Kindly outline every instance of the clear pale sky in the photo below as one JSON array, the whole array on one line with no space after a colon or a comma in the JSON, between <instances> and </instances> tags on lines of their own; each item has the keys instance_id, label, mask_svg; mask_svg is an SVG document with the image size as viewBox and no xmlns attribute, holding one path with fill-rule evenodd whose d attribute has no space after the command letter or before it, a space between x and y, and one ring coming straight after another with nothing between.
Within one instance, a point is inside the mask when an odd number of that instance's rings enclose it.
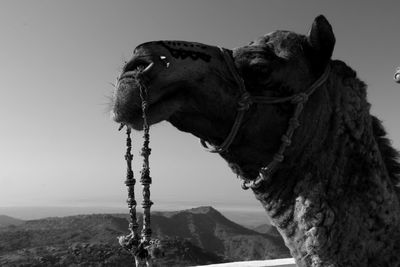
<instances>
[{"instance_id":1,"label":"clear pale sky","mask_svg":"<svg viewBox=\"0 0 400 267\"><path fill-rule=\"evenodd\" d=\"M112 85L125 60L129 59L135 46L150 40L173 39L195 41L232 48L246 44L258 36L281 28L306 34L315 16L323 13L333 26L337 41L333 57L347 62L369 86L369 100L372 104L372 112L382 119L396 147L400 149L400 86L394 83L393 74L396 66L400 65L400 1L292 1L286 0L266 1L208 0L198 1L180 0L158 1L25 1L0 1L0 113L2 117L0 127L0 206L126 206L126 189L123 183L125 174L124 150L125 136L109 118L107 103L113 89ZM241 190L239 182L222 159L216 155L205 152L194 137L180 132L166 122L151 128L151 145L153 152L151 157L152 197L156 203L154 209L179 201L191 205L215 205L230 204L261 209L251 192ZM139 169L141 162L137 152L142 142L140 133L135 133L135 170Z\"/></svg>"}]
</instances>

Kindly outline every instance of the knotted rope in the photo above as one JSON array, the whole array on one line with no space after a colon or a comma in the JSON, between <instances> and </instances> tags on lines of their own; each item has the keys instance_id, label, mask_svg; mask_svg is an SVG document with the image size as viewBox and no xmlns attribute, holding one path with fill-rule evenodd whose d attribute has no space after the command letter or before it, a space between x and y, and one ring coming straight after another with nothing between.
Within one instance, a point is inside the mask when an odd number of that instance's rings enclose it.
<instances>
[{"instance_id":1,"label":"knotted rope","mask_svg":"<svg viewBox=\"0 0 400 267\"><path fill-rule=\"evenodd\" d=\"M311 96L317 88L318 88L328 79L330 72L330 65L328 64L323 74L308 88L303 92L287 97L253 97L254 103L271 104L289 102L295 106L294 112L288 123L288 127L285 133L281 137L281 144L278 150L274 155L272 161L266 166L261 168L258 175L255 180L250 180L242 178L242 188L245 190L250 189L248 188L257 189L261 185L263 181L268 181L276 170L277 166L284 160L284 154L287 147L291 145L293 135L295 131L300 125L299 118L303 110L305 104L308 100L309 96Z\"/></svg>"},{"instance_id":2,"label":"knotted rope","mask_svg":"<svg viewBox=\"0 0 400 267\"><path fill-rule=\"evenodd\" d=\"M238 132L243 120L245 114L253 104L276 104L288 102L295 105L294 113L289 120L287 131L280 137L282 142L277 153L275 153L271 162L269 163L259 171L259 175L252 181L242 177L242 188L246 190L250 188L254 189L259 188L263 181L268 181L276 169L280 162L284 161L284 153L287 147L291 144L291 140L295 130L300 126L299 117L303 110L304 105L317 88L319 88L328 79L330 72L330 67L329 63L320 77L309 87L304 91L290 96L284 97L254 96L250 95L245 86L243 79L239 74L236 68L232 57L228 51L222 48L220 48L223 57L238 87L238 90L240 94L238 101L237 114L234 122L228 135L220 145L209 145L205 140L200 139L201 144L210 152L217 153L223 153L228 151L228 149L233 142Z\"/></svg>"},{"instance_id":3,"label":"knotted rope","mask_svg":"<svg viewBox=\"0 0 400 267\"><path fill-rule=\"evenodd\" d=\"M143 138L144 140L141 152L141 156L143 157L143 162L140 181L142 185L143 200L141 204L143 209L143 227L140 234L138 230L139 225L137 220L136 209L137 204L134 191L136 182L132 168L133 155L131 153L132 147L132 143L130 135L131 131L130 127L126 126L126 132L127 136L126 143L127 148L126 150L125 159L127 163L127 171L125 183L128 188L128 197L127 201L129 210L130 221L129 226L130 234L118 237L120 245L134 256L137 267L142 266L152 266L152 259L159 257L162 254L161 249L161 242L157 239L151 239L152 230L151 229L151 220L150 209L153 203L150 199L150 185L152 182L150 175L149 158L151 151L149 147L150 140L149 127L146 114L148 106L147 97L147 90L145 85L139 80L140 74L139 71L136 77L135 77L138 82L142 104L143 132L144 130ZM121 123L120 130L125 126Z\"/></svg>"}]
</instances>

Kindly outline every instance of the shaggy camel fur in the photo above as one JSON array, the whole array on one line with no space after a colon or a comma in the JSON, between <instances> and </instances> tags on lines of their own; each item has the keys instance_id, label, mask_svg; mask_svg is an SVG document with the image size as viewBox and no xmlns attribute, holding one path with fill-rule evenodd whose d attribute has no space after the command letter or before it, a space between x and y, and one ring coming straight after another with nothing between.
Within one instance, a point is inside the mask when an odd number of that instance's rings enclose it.
<instances>
[{"instance_id":1,"label":"shaggy camel fur","mask_svg":"<svg viewBox=\"0 0 400 267\"><path fill-rule=\"evenodd\" d=\"M262 181L261 186L253 189L256 198L262 203L272 222L276 226L299 266L327 266L334 267L367 266L371 267L400 266L400 230L399 181L400 167L396 150L392 148L380 121L369 113L370 105L366 99L366 85L358 79L355 72L343 62L331 59L335 42L331 26L322 15L315 19L308 35L302 35L287 31L276 31L259 38L249 44L229 52L238 72L243 79L247 90L253 96L288 96L304 91L321 76L327 66L331 68L328 79L309 97L299 118L300 125L294 133L291 144L285 151L285 157L269 180ZM114 97L113 115L115 121L124 123L137 130L141 129L140 101L135 73L140 69L146 68L141 79L149 87L149 120L151 124L166 120L182 131L188 132L214 145L221 144L230 131L235 119L239 96L238 87L219 48L198 43L174 41L158 41L143 44L137 47L132 60L127 63L120 77ZM270 162L282 143L281 136L286 130L294 108L290 103L275 104L252 104L246 113L237 135L228 150L220 154L238 176L251 180L257 177L261 168Z\"/></svg>"}]
</instances>

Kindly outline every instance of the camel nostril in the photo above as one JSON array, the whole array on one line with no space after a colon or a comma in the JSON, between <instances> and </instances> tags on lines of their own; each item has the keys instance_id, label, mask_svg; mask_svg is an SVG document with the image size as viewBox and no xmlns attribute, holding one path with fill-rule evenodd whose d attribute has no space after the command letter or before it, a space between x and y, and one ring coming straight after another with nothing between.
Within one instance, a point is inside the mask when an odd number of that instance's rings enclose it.
<instances>
[{"instance_id":1,"label":"camel nostril","mask_svg":"<svg viewBox=\"0 0 400 267\"><path fill-rule=\"evenodd\" d=\"M137 58L130 61L125 65L123 69L123 73L139 70L143 70L147 68L149 65L153 64L153 62L147 59L139 58Z\"/></svg>"}]
</instances>

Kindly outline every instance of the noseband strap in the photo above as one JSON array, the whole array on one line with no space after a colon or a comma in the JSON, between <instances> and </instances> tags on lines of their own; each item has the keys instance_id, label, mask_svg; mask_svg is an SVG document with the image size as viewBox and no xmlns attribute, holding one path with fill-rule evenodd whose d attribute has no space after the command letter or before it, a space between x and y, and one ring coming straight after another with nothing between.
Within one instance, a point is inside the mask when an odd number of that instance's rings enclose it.
<instances>
[{"instance_id":1,"label":"noseband strap","mask_svg":"<svg viewBox=\"0 0 400 267\"><path fill-rule=\"evenodd\" d=\"M246 89L244 82L237 70L230 54L227 50L220 48L221 52L228 67L238 86L239 91L241 95L238 101L237 114L233 125L230 132L222 144L218 146L209 145L205 140L201 139L200 142L209 152L218 153L226 152L234 140L242 123L245 113L253 103L262 104L277 104L287 102L289 102L296 105L294 113L289 121L289 125L287 130L281 138L282 143L277 153L273 156L273 160L265 167L261 168L259 176L256 179L252 180L243 179L242 188L245 189L252 188L254 189L259 187L264 180L268 180L279 163L283 161L285 149L291 144L291 139L294 132L300 125L298 118L303 110L303 107L312 93L328 79L330 72L330 64L328 64L323 74L305 91L286 97L251 96Z\"/></svg>"}]
</instances>

